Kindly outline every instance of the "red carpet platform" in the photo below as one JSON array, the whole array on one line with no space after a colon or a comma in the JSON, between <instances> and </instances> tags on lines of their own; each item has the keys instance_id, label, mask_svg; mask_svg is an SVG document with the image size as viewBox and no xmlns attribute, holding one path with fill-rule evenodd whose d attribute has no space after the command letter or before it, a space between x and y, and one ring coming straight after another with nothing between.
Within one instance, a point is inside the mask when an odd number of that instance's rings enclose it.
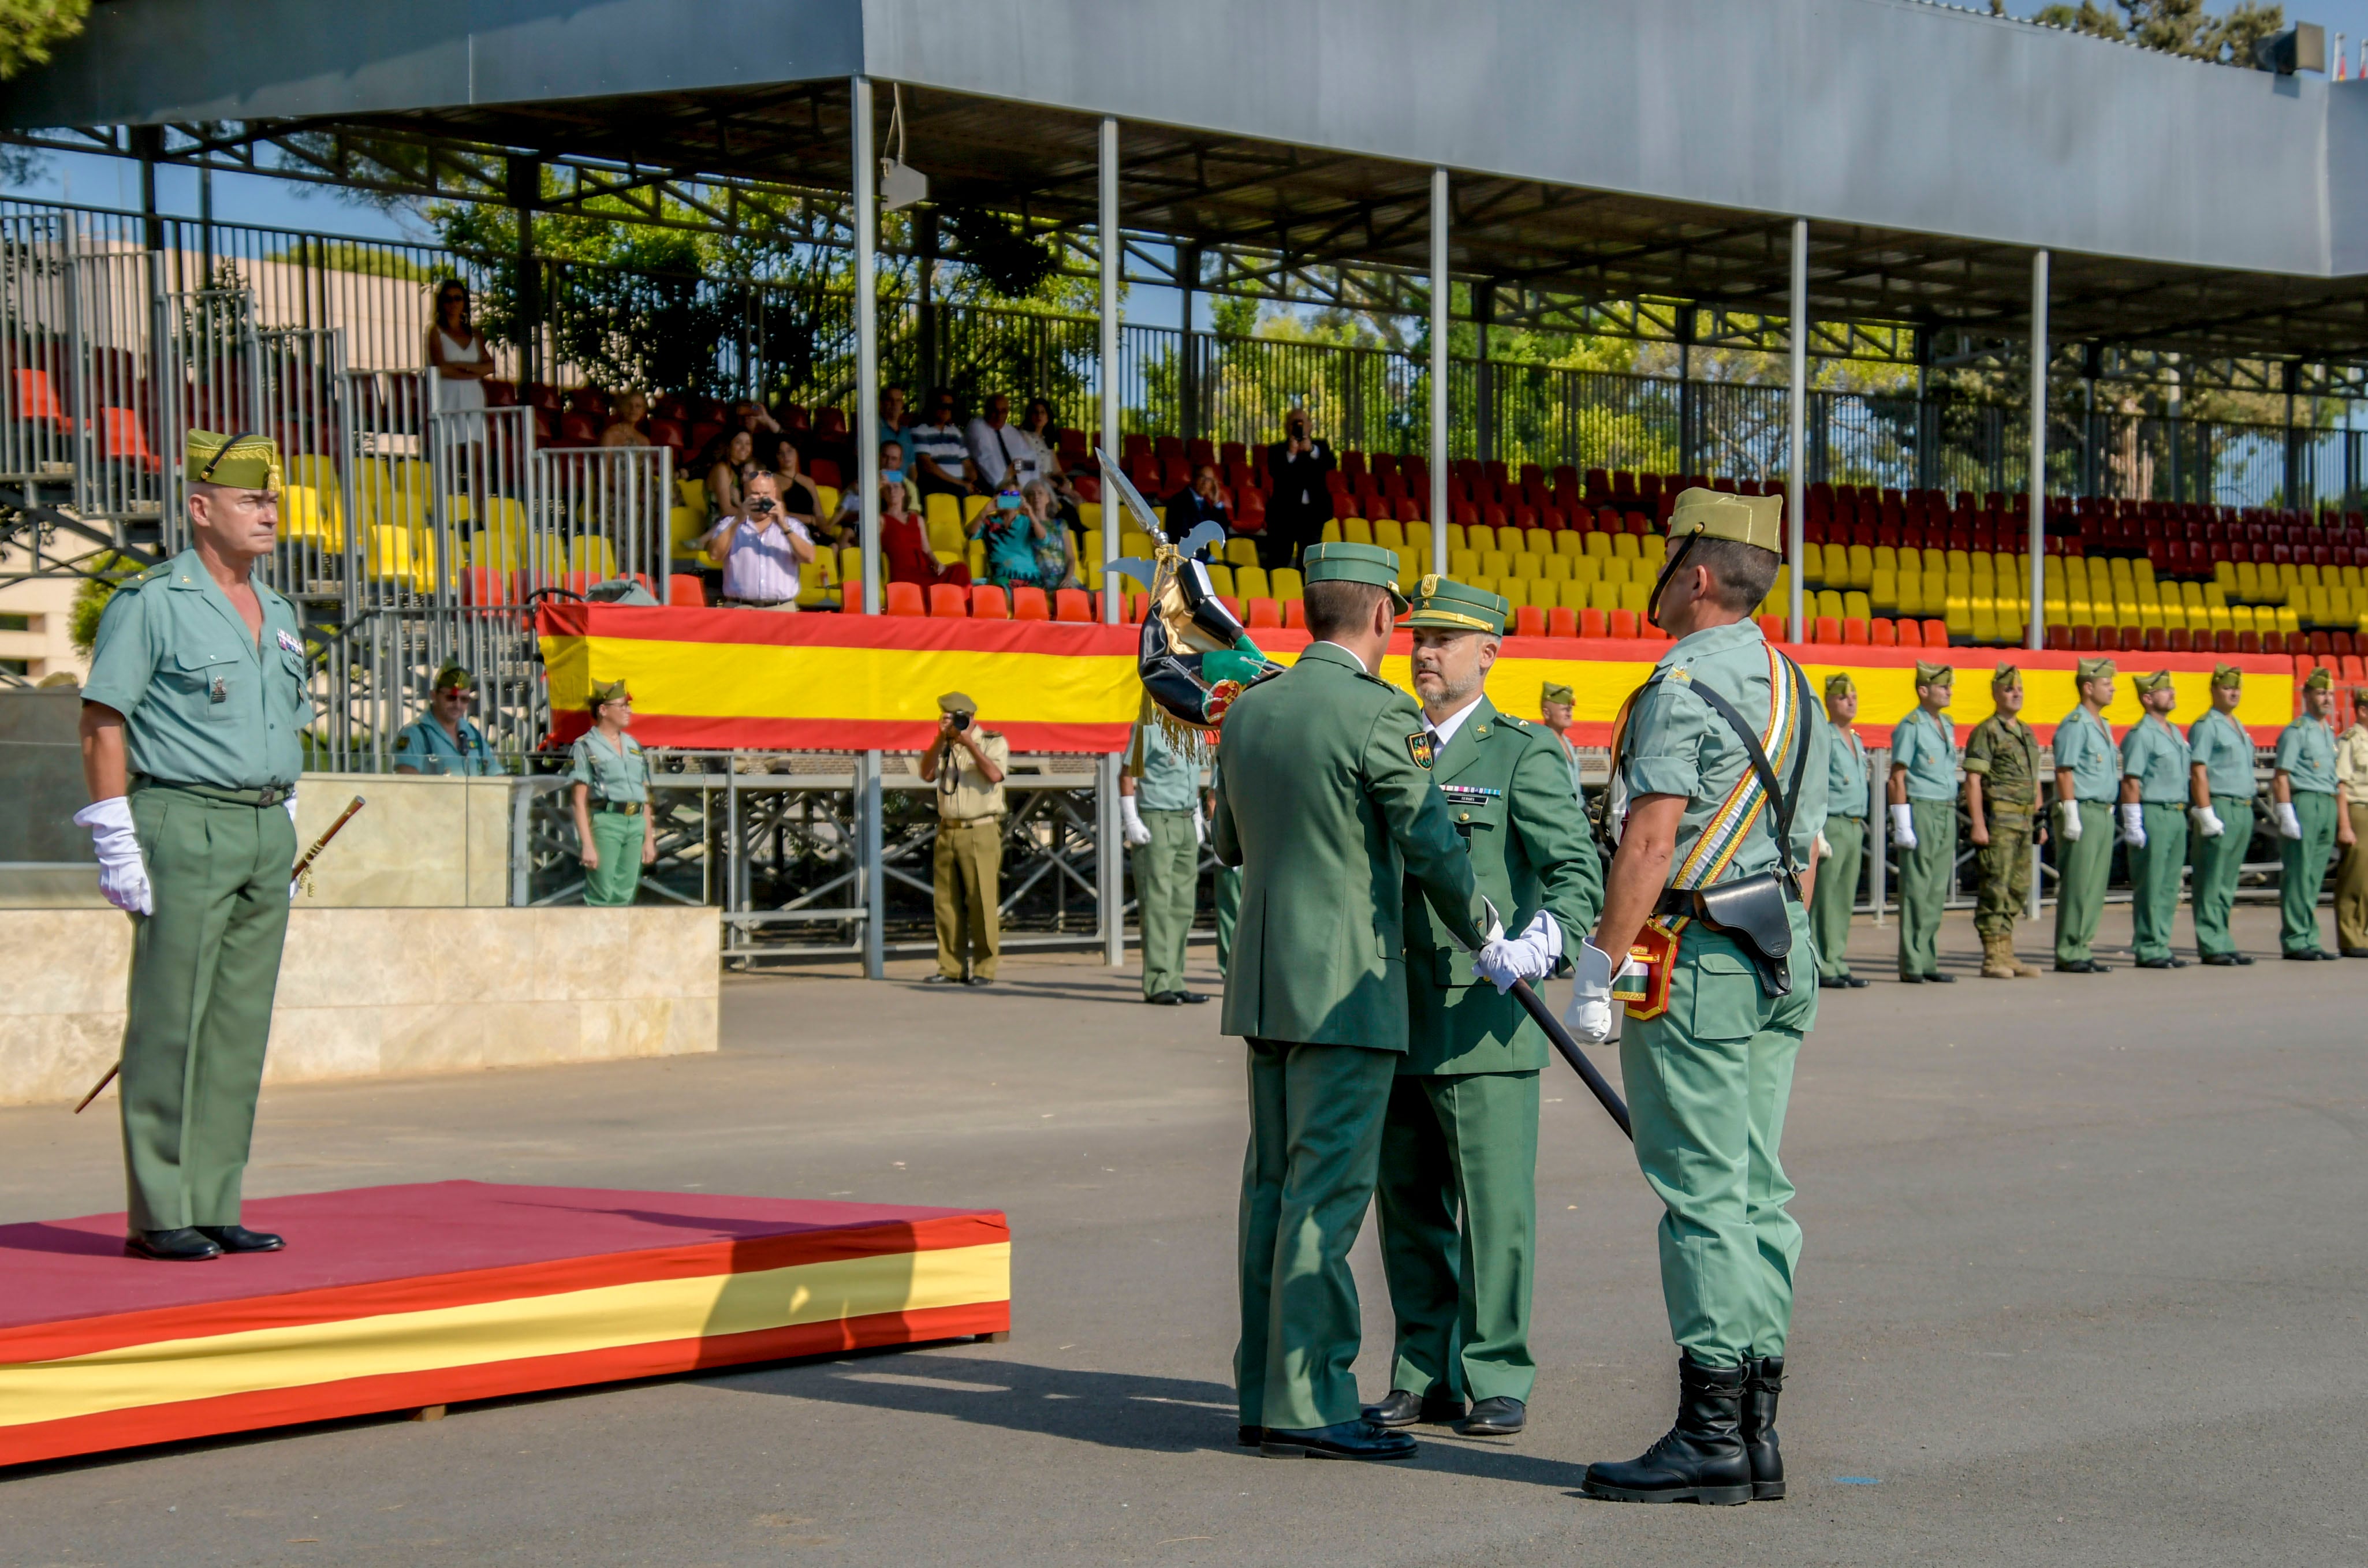
<instances>
[{"instance_id":1,"label":"red carpet platform","mask_svg":"<svg viewBox=\"0 0 2368 1568\"><path fill-rule=\"evenodd\" d=\"M288 1251L177 1266L124 1258L120 1213L0 1228L0 1465L304 1422L724 1366L1008 1331L1009 1235L1000 1211L450 1182L347 1190L248 1202L245 1223L289 1236Z\"/></svg>"}]
</instances>

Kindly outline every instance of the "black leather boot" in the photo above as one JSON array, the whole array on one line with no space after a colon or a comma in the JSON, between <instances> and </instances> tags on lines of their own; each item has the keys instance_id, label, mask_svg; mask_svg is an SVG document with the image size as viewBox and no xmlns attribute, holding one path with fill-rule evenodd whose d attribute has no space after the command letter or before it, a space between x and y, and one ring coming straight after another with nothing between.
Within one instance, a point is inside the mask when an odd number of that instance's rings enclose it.
<instances>
[{"instance_id":1,"label":"black leather boot","mask_svg":"<svg viewBox=\"0 0 2368 1568\"><path fill-rule=\"evenodd\" d=\"M1439 1388L1418 1396L1409 1391L1394 1389L1382 1403L1361 1408L1363 1418L1384 1428L1401 1428L1419 1423L1429 1425L1452 1425L1464 1418L1465 1406L1462 1398Z\"/></svg>"},{"instance_id":2,"label":"black leather boot","mask_svg":"<svg viewBox=\"0 0 2368 1568\"><path fill-rule=\"evenodd\" d=\"M1775 1426L1779 1399L1783 1384L1784 1359L1781 1356L1747 1360L1739 1418L1739 1434L1748 1457L1753 1501L1779 1500L1786 1496L1779 1437Z\"/></svg>"},{"instance_id":3,"label":"black leather boot","mask_svg":"<svg viewBox=\"0 0 2368 1568\"><path fill-rule=\"evenodd\" d=\"M1748 1503L1753 1495L1750 1468L1739 1430L1745 1369L1708 1367L1680 1353L1680 1393L1676 1421L1671 1430L1634 1461L1589 1464L1582 1488L1588 1496L1612 1500L1659 1503L1684 1501L1723 1505Z\"/></svg>"}]
</instances>

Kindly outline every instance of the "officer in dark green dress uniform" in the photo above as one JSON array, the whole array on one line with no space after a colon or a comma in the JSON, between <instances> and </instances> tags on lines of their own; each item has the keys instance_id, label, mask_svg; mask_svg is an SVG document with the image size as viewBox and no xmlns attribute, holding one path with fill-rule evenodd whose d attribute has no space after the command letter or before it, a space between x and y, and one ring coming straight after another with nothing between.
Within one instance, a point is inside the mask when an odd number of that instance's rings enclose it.
<instances>
[{"instance_id":1,"label":"officer in dark green dress uniform","mask_svg":"<svg viewBox=\"0 0 2368 1568\"><path fill-rule=\"evenodd\" d=\"M433 679L427 711L398 732L393 744L395 773L471 777L503 774L507 771L468 711L477 698L477 683L472 674L455 661L448 660Z\"/></svg>"},{"instance_id":2,"label":"officer in dark green dress uniform","mask_svg":"<svg viewBox=\"0 0 2368 1568\"><path fill-rule=\"evenodd\" d=\"M1428 575L1412 600L1413 676L1433 756L1432 775L1469 849L1474 877L1512 935L1474 954L1458 949L1433 923L1422 888L1409 881L1405 900L1410 1047L1398 1064L1383 1139L1378 1210L1383 1263L1397 1323L1391 1395L1365 1415L1384 1426L1459 1420L1472 1399L1465 1436L1511 1436L1520 1431L1536 1372L1528 1337L1536 1242L1535 1158L1545 1036L1508 990L1515 978L1537 983L1557 970L1591 927L1601 905L1601 865L1571 782L1569 755L1552 730L1497 711L1484 689L1510 604L1493 593Z\"/></svg>"},{"instance_id":3,"label":"officer in dark green dress uniform","mask_svg":"<svg viewBox=\"0 0 2368 1568\"><path fill-rule=\"evenodd\" d=\"M1397 555L1376 546L1333 542L1306 551L1304 612L1312 642L1288 671L1247 687L1224 714L1212 823L1217 859L1245 871L1239 921L1224 996L1223 1032L1247 1038L1251 1131L1244 1165L1239 1228L1240 1338L1235 1363L1241 1440L1273 1455L1368 1460L1410 1458L1414 1441L1363 1419L1353 1371L1362 1324L1349 1256L1375 1188L1385 1113L1409 1035L1403 888L1409 878L1422 889L1455 944L1481 947L1471 860L1431 776L1435 746L1415 701L1377 675L1400 610Z\"/></svg>"},{"instance_id":4,"label":"officer in dark green dress uniform","mask_svg":"<svg viewBox=\"0 0 2368 1568\"><path fill-rule=\"evenodd\" d=\"M241 1195L287 922L295 845L294 790L302 765L301 729L311 719L307 660L293 608L251 574L276 545L280 467L276 444L264 437L189 431L185 450L191 548L120 585L108 603L97 633L82 716L85 777L94 802L74 819L93 830L104 893L135 920L121 1069L121 1117L129 1189L128 1253L158 1260L190 1261L281 1248L283 1240L240 1225Z\"/></svg>"}]
</instances>

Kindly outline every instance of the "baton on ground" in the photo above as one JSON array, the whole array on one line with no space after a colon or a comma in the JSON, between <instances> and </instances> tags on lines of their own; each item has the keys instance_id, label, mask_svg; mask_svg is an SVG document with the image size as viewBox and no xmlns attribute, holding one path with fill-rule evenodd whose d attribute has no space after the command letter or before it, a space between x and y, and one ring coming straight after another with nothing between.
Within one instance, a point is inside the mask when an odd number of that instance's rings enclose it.
<instances>
[{"instance_id":1,"label":"baton on ground","mask_svg":"<svg viewBox=\"0 0 2368 1568\"><path fill-rule=\"evenodd\" d=\"M366 803L366 798L358 795L296 862L291 870L291 881L301 880L316 858L343 827ZM120 1058L74 1108L74 1115L80 1115L119 1074L121 1063Z\"/></svg>"}]
</instances>

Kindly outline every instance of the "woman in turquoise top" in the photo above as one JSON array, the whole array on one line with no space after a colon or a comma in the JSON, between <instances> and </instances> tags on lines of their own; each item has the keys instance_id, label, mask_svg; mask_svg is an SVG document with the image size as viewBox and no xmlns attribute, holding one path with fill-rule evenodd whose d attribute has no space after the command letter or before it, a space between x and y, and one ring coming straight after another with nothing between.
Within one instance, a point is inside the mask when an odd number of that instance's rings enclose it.
<instances>
[{"instance_id":1,"label":"woman in turquoise top","mask_svg":"<svg viewBox=\"0 0 2368 1568\"><path fill-rule=\"evenodd\" d=\"M622 680L594 685L589 702L595 726L574 744L568 775L584 868L586 904L599 906L628 905L635 902L642 868L655 861L655 823L648 807L647 769L640 745L626 732L632 717L630 695Z\"/></svg>"}]
</instances>

